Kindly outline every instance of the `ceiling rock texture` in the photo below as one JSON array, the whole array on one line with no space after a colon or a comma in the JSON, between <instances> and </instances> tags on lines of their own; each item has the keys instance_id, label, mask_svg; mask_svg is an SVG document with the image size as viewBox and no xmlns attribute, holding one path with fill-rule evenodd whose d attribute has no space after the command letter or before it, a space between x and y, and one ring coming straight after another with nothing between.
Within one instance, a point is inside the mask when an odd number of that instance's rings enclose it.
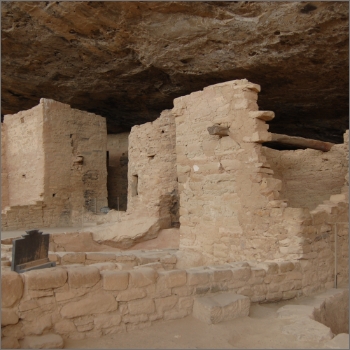
<instances>
[{"instance_id":1,"label":"ceiling rock texture","mask_svg":"<svg viewBox=\"0 0 350 350\"><path fill-rule=\"evenodd\" d=\"M73 107L99 114L107 118L108 132L113 133L129 130L132 126L156 119L162 110L173 108L173 98L185 95L209 85L229 80L246 78L262 87L258 102L261 110L274 110L277 116L270 124L270 131L334 142L342 142L342 134L348 126L349 107L348 2L129 2L2 2L2 114L11 114L37 105L41 96L69 104Z\"/></svg>"}]
</instances>

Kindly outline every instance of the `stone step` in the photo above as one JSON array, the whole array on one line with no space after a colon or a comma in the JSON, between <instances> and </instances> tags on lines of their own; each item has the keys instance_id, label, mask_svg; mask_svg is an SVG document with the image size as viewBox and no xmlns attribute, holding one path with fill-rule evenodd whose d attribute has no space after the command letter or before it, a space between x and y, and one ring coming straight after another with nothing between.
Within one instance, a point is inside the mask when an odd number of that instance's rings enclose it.
<instances>
[{"instance_id":1,"label":"stone step","mask_svg":"<svg viewBox=\"0 0 350 350\"><path fill-rule=\"evenodd\" d=\"M250 307L250 300L247 296L240 295L233 293L218 293L218 294L206 296L195 299L193 309L193 316L198 319L208 324L215 324L224 321L231 320L235 318L248 316Z\"/></svg>"}]
</instances>

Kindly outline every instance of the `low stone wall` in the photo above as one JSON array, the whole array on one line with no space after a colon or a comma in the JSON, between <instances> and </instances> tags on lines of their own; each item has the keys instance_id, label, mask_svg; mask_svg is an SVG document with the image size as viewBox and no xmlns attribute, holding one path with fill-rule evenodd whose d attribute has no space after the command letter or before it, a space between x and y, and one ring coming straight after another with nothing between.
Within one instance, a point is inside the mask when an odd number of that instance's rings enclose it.
<instances>
[{"instance_id":1,"label":"low stone wall","mask_svg":"<svg viewBox=\"0 0 350 350\"><path fill-rule=\"evenodd\" d=\"M180 270L176 269L166 270L162 268L157 269L146 266L136 266L123 271L116 262L106 262L102 263L93 263L88 266L64 265L49 269L29 271L20 275L11 271L3 271L2 276L2 336L5 340L9 337L23 339L29 336L56 333L64 338L81 339L87 337L99 337L103 335L147 327L158 320L167 320L181 318L191 314L194 299L205 294L229 291L248 296L252 302L269 302L290 299L303 294L301 266L299 262L262 263L258 264L235 263L216 266L200 267ZM63 260L68 256L64 255Z\"/></svg>"},{"instance_id":2,"label":"low stone wall","mask_svg":"<svg viewBox=\"0 0 350 350\"><path fill-rule=\"evenodd\" d=\"M1 215L1 223L3 231L11 230L15 230L19 228L27 227L31 228L36 227L44 227L44 221L46 226L50 228L50 218L44 218L44 202L39 200L36 204L30 205L21 205L8 207L3 209Z\"/></svg>"}]
</instances>

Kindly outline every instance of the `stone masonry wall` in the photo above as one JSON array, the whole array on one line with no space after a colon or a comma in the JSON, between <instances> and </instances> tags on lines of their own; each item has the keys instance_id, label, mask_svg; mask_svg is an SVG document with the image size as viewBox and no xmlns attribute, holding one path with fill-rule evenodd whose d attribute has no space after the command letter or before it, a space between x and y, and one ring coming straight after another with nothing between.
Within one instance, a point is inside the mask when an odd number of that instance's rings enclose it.
<instances>
[{"instance_id":1,"label":"stone masonry wall","mask_svg":"<svg viewBox=\"0 0 350 350\"><path fill-rule=\"evenodd\" d=\"M60 226L81 225L82 210L99 211L101 207L107 206L107 174L106 159L107 135L105 118L72 108L68 105L46 99L41 99L44 109L45 122L44 127L45 173L45 182L44 201L47 206L45 210L45 226Z\"/></svg>"},{"instance_id":2,"label":"stone masonry wall","mask_svg":"<svg viewBox=\"0 0 350 350\"><path fill-rule=\"evenodd\" d=\"M119 134L111 134L107 135L107 150L109 155L108 164L107 188L108 192L108 206L112 209L118 209L118 196L119 198L119 210L126 211L127 207L128 173L128 141L129 133L121 133Z\"/></svg>"},{"instance_id":3,"label":"stone masonry wall","mask_svg":"<svg viewBox=\"0 0 350 350\"><path fill-rule=\"evenodd\" d=\"M174 117L170 111L165 110L158 119L153 122L133 127L129 137L128 200L128 207L127 212L133 214L138 213L142 216L158 217L161 219L163 228L174 226L178 226L178 204L177 183L176 164L175 141L175 124Z\"/></svg>"},{"instance_id":4,"label":"stone masonry wall","mask_svg":"<svg viewBox=\"0 0 350 350\"><path fill-rule=\"evenodd\" d=\"M300 262L267 263L255 265L245 263L237 263L180 270L166 270L162 268L155 269L147 266L136 266L125 270L118 269L117 265L125 262L125 258L117 262L109 257L109 261L82 266L74 264L47 269L30 271L20 275L10 271L2 272L2 338L10 337L23 340L26 336L53 333L59 334L64 338L78 339L94 337L148 327L158 320L170 320L184 317L192 313L194 299L203 295L223 291L232 291L249 297L252 302L268 302L291 299L303 293Z\"/></svg>"},{"instance_id":5,"label":"stone masonry wall","mask_svg":"<svg viewBox=\"0 0 350 350\"><path fill-rule=\"evenodd\" d=\"M106 148L107 140L105 119L94 114L72 109L67 105L47 99L41 99L39 105L28 111L21 112L15 115L5 116L7 139L12 141L6 143L6 157L12 160L7 162L7 169L9 181L9 206L2 213L2 229L7 230L23 228L81 225L83 210L98 211L102 207L107 205L107 191Z\"/></svg>"},{"instance_id":6,"label":"stone masonry wall","mask_svg":"<svg viewBox=\"0 0 350 350\"><path fill-rule=\"evenodd\" d=\"M20 112L13 115L5 115L4 119L4 123L6 135L6 167L8 178L8 206L28 205L33 204L37 201L43 200L44 188L44 160L43 137L43 110L42 105L38 105L29 110Z\"/></svg>"},{"instance_id":7,"label":"stone masonry wall","mask_svg":"<svg viewBox=\"0 0 350 350\"><path fill-rule=\"evenodd\" d=\"M240 80L210 86L201 91L174 100L173 112L176 116L176 139L177 165L180 199L180 250L201 253L206 264L251 260L256 261L302 259L316 259L317 263L327 266L326 281L332 279L331 262L334 258L331 237L327 242L319 241L326 229L320 227L312 218L314 214L307 209L288 207L288 202L281 196L282 182L271 168L261 143L271 139L266 122L274 117L273 112L258 110L257 95L260 87L245 80ZM327 211L335 206L328 220L345 226L347 222L343 212L348 206L348 199L343 193L339 198L335 195L327 205ZM229 127L229 136L210 135L207 128L214 125ZM340 163L344 164L346 145L335 146L334 153L339 151ZM344 234L344 241L337 243L344 248L349 237ZM321 262L317 257L321 250L324 258ZM340 183L335 191L342 191ZM344 168L340 176L344 179ZM330 174L327 178L333 183ZM309 232L312 238L306 237Z\"/></svg>"},{"instance_id":8,"label":"stone masonry wall","mask_svg":"<svg viewBox=\"0 0 350 350\"><path fill-rule=\"evenodd\" d=\"M260 87L245 80L239 80L210 86L201 91L174 100L173 112L176 116L176 139L177 165L180 199L180 250L198 251L205 256L207 263L218 263L248 259L261 260L274 257L276 249L276 236L269 232L270 219L268 207L285 204L277 201L282 182L272 177L273 173L261 151L261 145L254 142L263 142L269 140L268 128L263 119L267 116L273 116L273 112L258 111L257 96ZM207 128L215 124L230 128L230 136L209 135Z\"/></svg>"},{"instance_id":9,"label":"stone masonry wall","mask_svg":"<svg viewBox=\"0 0 350 350\"><path fill-rule=\"evenodd\" d=\"M348 164L345 158L347 151L344 144L340 144L332 147L329 152L324 152L310 149L290 151L280 151L263 147L264 153L274 173L274 177L282 180L282 188L280 192L281 198L286 199L289 207L307 207L311 210L316 208L317 205L328 199L331 195L340 193L344 182L344 177L347 171Z\"/></svg>"}]
</instances>

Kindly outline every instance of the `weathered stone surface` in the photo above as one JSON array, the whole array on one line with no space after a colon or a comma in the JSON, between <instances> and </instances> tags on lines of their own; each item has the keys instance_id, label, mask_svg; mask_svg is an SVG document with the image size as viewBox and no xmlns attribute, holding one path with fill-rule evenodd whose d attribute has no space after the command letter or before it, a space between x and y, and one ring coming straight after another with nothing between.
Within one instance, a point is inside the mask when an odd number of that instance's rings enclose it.
<instances>
[{"instance_id":1,"label":"weathered stone surface","mask_svg":"<svg viewBox=\"0 0 350 350\"><path fill-rule=\"evenodd\" d=\"M71 302L63 306L60 312L62 317L69 318L92 314L96 314L103 313L116 310L118 307L118 303L112 295L105 293L101 292L94 295L90 295L80 300L75 302Z\"/></svg>"},{"instance_id":2,"label":"weathered stone surface","mask_svg":"<svg viewBox=\"0 0 350 350\"><path fill-rule=\"evenodd\" d=\"M192 269L188 269L187 272L187 284L190 285L204 284L208 282L209 282L209 271L204 269L198 269L194 268Z\"/></svg>"},{"instance_id":3,"label":"weathered stone surface","mask_svg":"<svg viewBox=\"0 0 350 350\"><path fill-rule=\"evenodd\" d=\"M36 318L36 319L31 322L26 324L23 328L23 332L27 335L29 335L33 334L38 335L42 334L44 330L51 328L52 324L52 319L51 314L47 314Z\"/></svg>"},{"instance_id":4,"label":"weathered stone surface","mask_svg":"<svg viewBox=\"0 0 350 350\"><path fill-rule=\"evenodd\" d=\"M151 299L144 299L142 300L137 300L129 302L128 305L129 312L131 315L146 314L150 314L154 312L155 312L155 308L154 301Z\"/></svg>"},{"instance_id":5,"label":"weathered stone surface","mask_svg":"<svg viewBox=\"0 0 350 350\"><path fill-rule=\"evenodd\" d=\"M104 241L104 244L110 245L110 246L124 249L132 247L136 243L148 240L156 237L161 228L157 217L142 217L138 216L129 217L127 221L117 221L104 223L100 225L91 227L89 229L92 233L94 241Z\"/></svg>"},{"instance_id":6,"label":"weathered stone surface","mask_svg":"<svg viewBox=\"0 0 350 350\"><path fill-rule=\"evenodd\" d=\"M130 282L130 287L138 288L139 287L144 287L151 284L155 283L158 274L157 273L154 269L150 268L137 268L139 269L131 270L130 273L130 279L129 284Z\"/></svg>"},{"instance_id":7,"label":"weathered stone surface","mask_svg":"<svg viewBox=\"0 0 350 350\"><path fill-rule=\"evenodd\" d=\"M168 288L178 287L182 286L186 284L187 275L185 270L171 270L167 271L159 271L158 273L159 279L162 279L165 283Z\"/></svg>"},{"instance_id":8,"label":"weathered stone surface","mask_svg":"<svg viewBox=\"0 0 350 350\"><path fill-rule=\"evenodd\" d=\"M75 267L67 269L68 275L68 283L71 288L87 287L91 287L95 285L100 279L100 273L99 269L95 267L85 266L83 267Z\"/></svg>"},{"instance_id":9,"label":"weathered stone surface","mask_svg":"<svg viewBox=\"0 0 350 350\"><path fill-rule=\"evenodd\" d=\"M325 348L336 349L348 349L349 347L349 334L343 333L336 335L334 338L326 342L324 345Z\"/></svg>"},{"instance_id":10,"label":"weathered stone surface","mask_svg":"<svg viewBox=\"0 0 350 350\"><path fill-rule=\"evenodd\" d=\"M84 263L85 261L86 254L82 252L77 252L73 253L68 253L64 254L61 258L61 263L64 264L68 264L73 263L71 264L80 263Z\"/></svg>"},{"instance_id":11,"label":"weathered stone surface","mask_svg":"<svg viewBox=\"0 0 350 350\"><path fill-rule=\"evenodd\" d=\"M43 96L60 100L81 109L92 110L108 118L109 132L118 132L156 118L161 110L171 108L173 99L214 83L245 77L264 86L264 93L259 98L260 109L273 111L277 114L270 127L276 132L287 129L289 134L340 141L342 132L348 123L348 7L346 2L319 2L315 3L289 2L281 3L259 2L193 3L189 2L163 3L104 2L98 4L86 2L28 3L8 2L2 4L2 27L3 33L2 54L3 70L2 95L2 113L7 114L32 107ZM327 119L327 127L323 126Z\"/></svg>"},{"instance_id":12,"label":"weathered stone surface","mask_svg":"<svg viewBox=\"0 0 350 350\"><path fill-rule=\"evenodd\" d=\"M140 288L131 288L133 289L129 289L119 292L116 299L119 301L129 301L137 299L141 299L145 297L147 294L145 290L146 289Z\"/></svg>"},{"instance_id":13,"label":"weathered stone surface","mask_svg":"<svg viewBox=\"0 0 350 350\"><path fill-rule=\"evenodd\" d=\"M297 320L290 324L282 327L282 333L287 334L294 335L298 340L309 341L324 342L333 338L333 334L330 329L330 328L324 325L309 318L305 317Z\"/></svg>"},{"instance_id":14,"label":"weathered stone surface","mask_svg":"<svg viewBox=\"0 0 350 350\"><path fill-rule=\"evenodd\" d=\"M121 320L121 316L120 314L112 313L114 314L109 314L97 315L94 319L94 324L97 330L98 329L107 328L120 325Z\"/></svg>"},{"instance_id":15,"label":"weathered stone surface","mask_svg":"<svg viewBox=\"0 0 350 350\"><path fill-rule=\"evenodd\" d=\"M193 307L193 316L200 320L209 324L213 324L232 319L240 317L248 316L249 312L250 304L250 299L244 296L232 293L223 293L221 294L213 295L195 299Z\"/></svg>"},{"instance_id":16,"label":"weathered stone surface","mask_svg":"<svg viewBox=\"0 0 350 350\"><path fill-rule=\"evenodd\" d=\"M1 298L2 298L1 302L2 308L11 307L15 302L21 298L23 291L23 282L21 277L18 273L10 271L2 271L1 278Z\"/></svg>"},{"instance_id":17,"label":"weathered stone surface","mask_svg":"<svg viewBox=\"0 0 350 350\"><path fill-rule=\"evenodd\" d=\"M76 327L74 323L71 320L65 319L54 324L55 333L56 331L58 334L62 334L74 332L76 331Z\"/></svg>"},{"instance_id":18,"label":"weathered stone surface","mask_svg":"<svg viewBox=\"0 0 350 350\"><path fill-rule=\"evenodd\" d=\"M116 264L111 262L102 262L100 263L95 263L90 265L91 267L95 267L99 269L100 273L101 271L110 270L115 270L116 268Z\"/></svg>"},{"instance_id":19,"label":"weathered stone surface","mask_svg":"<svg viewBox=\"0 0 350 350\"><path fill-rule=\"evenodd\" d=\"M176 304L178 300L178 297L174 295L171 296L163 298L155 299L155 303L157 312L162 313L165 311L172 309ZM186 303L181 304L184 305L186 305Z\"/></svg>"},{"instance_id":20,"label":"weathered stone surface","mask_svg":"<svg viewBox=\"0 0 350 350\"><path fill-rule=\"evenodd\" d=\"M67 279L67 272L65 269L56 267L57 268L51 268L39 270L34 270L27 272L23 274L25 281L26 286L30 289L38 290L43 289L56 288L60 287L64 285Z\"/></svg>"},{"instance_id":21,"label":"weathered stone surface","mask_svg":"<svg viewBox=\"0 0 350 350\"><path fill-rule=\"evenodd\" d=\"M20 345L17 338L11 337L2 337L1 340L1 348L4 349L16 349L20 348Z\"/></svg>"},{"instance_id":22,"label":"weathered stone surface","mask_svg":"<svg viewBox=\"0 0 350 350\"><path fill-rule=\"evenodd\" d=\"M51 349L62 348L64 347L64 343L63 339L60 335L54 334L44 334L46 335L36 336L28 336L24 337L23 341L21 341L21 348L38 349Z\"/></svg>"},{"instance_id":23,"label":"weathered stone surface","mask_svg":"<svg viewBox=\"0 0 350 350\"><path fill-rule=\"evenodd\" d=\"M13 309L2 308L1 311L1 326L4 326L17 323L19 319L17 314L16 313Z\"/></svg>"},{"instance_id":24,"label":"weathered stone surface","mask_svg":"<svg viewBox=\"0 0 350 350\"><path fill-rule=\"evenodd\" d=\"M102 274L103 284L103 288L106 290L124 290L128 287L129 281L129 273L125 271L104 271Z\"/></svg>"}]
</instances>

